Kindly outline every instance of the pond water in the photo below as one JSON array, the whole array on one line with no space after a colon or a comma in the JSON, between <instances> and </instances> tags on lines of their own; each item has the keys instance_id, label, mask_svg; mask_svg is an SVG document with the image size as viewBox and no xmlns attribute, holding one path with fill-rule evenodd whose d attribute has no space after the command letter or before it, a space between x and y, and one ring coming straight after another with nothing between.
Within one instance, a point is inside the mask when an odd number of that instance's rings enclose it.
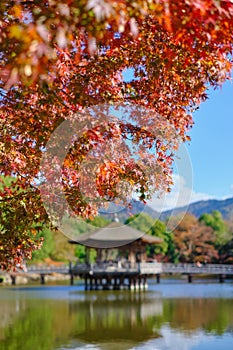
<instances>
[{"instance_id":1,"label":"pond water","mask_svg":"<svg viewBox=\"0 0 233 350\"><path fill-rule=\"evenodd\" d=\"M146 292L122 291L97 291L83 292L83 285L67 286L48 286L4 287L0 287L0 350L82 350L215 350L233 350L233 282L221 283L204 283L200 280L192 284L172 279L174 280L164 280L158 285L153 281L149 281L149 288Z\"/></svg>"}]
</instances>

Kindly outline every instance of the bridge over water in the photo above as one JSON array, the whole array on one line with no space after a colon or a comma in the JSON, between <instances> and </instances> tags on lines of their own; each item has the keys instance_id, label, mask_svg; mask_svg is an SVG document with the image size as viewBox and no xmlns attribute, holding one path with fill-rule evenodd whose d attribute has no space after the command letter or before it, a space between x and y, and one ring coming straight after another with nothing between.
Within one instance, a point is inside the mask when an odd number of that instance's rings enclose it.
<instances>
[{"instance_id":1,"label":"bridge over water","mask_svg":"<svg viewBox=\"0 0 233 350\"><path fill-rule=\"evenodd\" d=\"M75 277L83 278L85 282L85 289L119 289L123 288L136 289L136 288L143 289L147 287L147 279L155 277L159 284L161 276L169 274L170 275L187 275L188 282L191 283L195 275L210 275L218 277L220 282L224 282L224 279L228 276L233 276L233 265L211 264L205 264L201 265L193 264L184 264L160 263L156 262L148 263L138 263L132 266L128 263L124 264L107 262L109 263L93 264L74 264L55 266L41 266L33 265L28 267L26 271L11 272L12 283L15 284L18 275L22 275L26 276L36 274L40 276L41 284L45 284L45 275L61 274L70 275L70 283L73 284Z\"/></svg>"},{"instance_id":2,"label":"bridge over water","mask_svg":"<svg viewBox=\"0 0 233 350\"><path fill-rule=\"evenodd\" d=\"M138 285L144 288L146 285L147 278L156 277L158 284L160 281L160 277L167 274L174 275L188 275L188 282L191 283L194 275L214 275L218 276L220 282L224 282L224 278L227 276L233 275L233 265L228 265L210 264L198 266L195 264L183 264L161 263L153 262L155 263L139 263L134 266L120 266L117 264L105 264L89 266L81 265L77 265L71 268L71 272L74 275L78 275L85 279L85 285L87 289L93 287L92 283L97 290L99 286L98 279L100 279L100 285L102 285L101 278L107 280L107 286L112 284L111 278L114 280L113 285L117 288L125 284L124 279L128 280L126 284L129 288L133 288ZM118 278L120 282L114 281Z\"/></svg>"}]
</instances>

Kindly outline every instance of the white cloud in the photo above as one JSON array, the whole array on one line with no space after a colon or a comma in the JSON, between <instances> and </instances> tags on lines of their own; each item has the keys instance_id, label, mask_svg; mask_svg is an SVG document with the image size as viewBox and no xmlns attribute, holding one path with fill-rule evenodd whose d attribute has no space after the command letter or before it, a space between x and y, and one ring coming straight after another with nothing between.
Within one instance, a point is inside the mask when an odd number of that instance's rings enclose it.
<instances>
[{"instance_id":1,"label":"white cloud","mask_svg":"<svg viewBox=\"0 0 233 350\"><path fill-rule=\"evenodd\" d=\"M192 188L192 184L188 184L184 177L176 174L173 174L173 180L174 184L170 193L167 193L160 198L155 197L154 195L153 199L147 204L157 211L161 212L167 210L184 206L196 201L212 199L214 198L214 196L204 193L199 192L195 192Z\"/></svg>"}]
</instances>

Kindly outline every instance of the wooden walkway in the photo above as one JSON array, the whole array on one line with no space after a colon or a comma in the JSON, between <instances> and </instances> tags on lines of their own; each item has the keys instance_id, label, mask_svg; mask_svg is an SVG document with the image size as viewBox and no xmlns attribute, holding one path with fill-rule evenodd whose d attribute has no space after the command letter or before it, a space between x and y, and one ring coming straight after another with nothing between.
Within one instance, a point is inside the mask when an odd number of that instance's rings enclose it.
<instances>
[{"instance_id":1,"label":"wooden walkway","mask_svg":"<svg viewBox=\"0 0 233 350\"><path fill-rule=\"evenodd\" d=\"M217 274L217 275L221 273L227 275L233 275L233 265L213 264L207 264L199 266L196 264L186 264L178 263L180 264L166 263L159 263L156 262L152 263L140 263L130 266L130 264L122 265L112 263L100 264L94 264L89 266L85 264L78 264L71 266L72 272L80 274L92 271L93 272L121 272L125 271L132 272L139 272L142 274L154 275L158 273L165 274L169 273L180 274L190 274L188 273L197 274Z\"/></svg>"},{"instance_id":2,"label":"wooden walkway","mask_svg":"<svg viewBox=\"0 0 233 350\"><path fill-rule=\"evenodd\" d=\"M90 265L84 264L73 264L57 266L29 266L26 271L19 271L11 273L12 284L15 284L17 276L22 275L26 276L32 274L40 275L41 284L45 284L45 275L62 274L70 275L70 283L73 284L75 277L83 278L85 282L85 289L120 289L124 288L133 289L145 289L147 286L147 279L150 278L155 277L159 284L161 275L187 275L188 282L191 283L195 275L210 275L218 277L220 282L224 282L224 279L228 276L233 276L233 265L209 264L198 266L195 264L183 264L161 263L153 262L151 263L138 263L133 266L129 264L111 263L94 264Z\"/></svg>"},{"instance_id":3,"label":"wooden walkway","mask_svg":"<svg viewBox=\"0 0 233 350\"><path fill-rule=\"evenodd\" d=\"M187 275L188 282L191 283L194 275L213 275L218 276L220 283L224 282L225 277L228 276L233 275L233 265L225 265L211 264L198 266L195 264L182 264L160 263L155 263L139 263L134 266L127 265L119 266L119 264L101 264L88 266L86 265L78 265L71 267L70 273L74 276L78 276L85 279L85 289L97 289L101 288L108 289L118 289L122 288L137 289L145 289L147 286L147 279L155 276L159 284L161 275L171 274L180 275Z\"/></svg>"}]
</instances>

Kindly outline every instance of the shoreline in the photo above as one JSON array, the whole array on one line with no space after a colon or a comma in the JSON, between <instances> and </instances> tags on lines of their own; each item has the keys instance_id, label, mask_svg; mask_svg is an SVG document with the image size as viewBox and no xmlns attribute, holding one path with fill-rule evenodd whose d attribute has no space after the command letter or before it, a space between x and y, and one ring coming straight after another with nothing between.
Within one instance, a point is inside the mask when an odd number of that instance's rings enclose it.
<instances>
[{"instance_id":1,"label":"shoreline","mask_svg":"<svg viewBox=\"0 0 233 350\"><path fill-rule=\"evenodd\" d=\"M41 278L40 274L27 274L29 275L23 274L25 275L17 275L14 284L17 285L37 284L41 284ZM54 274L47 275L43 278L45 283L54 282L58 282L69 281L71 276L63 274L53 273ZM1 274L0 275L0 286L8 286L13 284L11 274L7 273L3 273Z\"/></svg>"}]
</instances>

